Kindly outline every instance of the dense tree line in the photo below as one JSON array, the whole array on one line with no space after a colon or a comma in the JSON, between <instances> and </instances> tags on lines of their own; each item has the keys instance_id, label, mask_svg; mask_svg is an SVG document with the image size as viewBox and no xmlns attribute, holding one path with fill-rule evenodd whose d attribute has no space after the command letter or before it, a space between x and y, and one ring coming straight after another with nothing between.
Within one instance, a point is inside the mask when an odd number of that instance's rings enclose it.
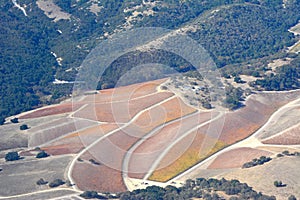
<instances>
[{"instance_id":1,"label":"dense tree line","mask_svg":"<svg viewBox=\"0 0 300 200\"><path fill-rule=\"evenodd\" d=\"M277 199L273 196L267 196L255 191L245 183L241 183L237 180L231 180L231 181L224 179L219 180L215 179L209 179L199 178L195 180L188 179L184 186L179 188L172 186L168 186L163 188L156 186L150 186L145 189L141 189L130 192L125 192L120 195L120 199L133 200L141 199L150 200L165 200L172 199L181 200L197 198L202 198L206 200L213 200L222 199L222 196L219 195L218 192L225 192L225 194L231 196L230 199L259 199L272 200Z\"/></svg>"},{"instance_id":2,"label":"dense tree line","mask_svg":"<svg viewBox=\"0 0 300 200\"><path fill-rule=\"evenodd\" d=\"M28 13L27 17L13 6L12 1L4 1L0 3L0 14L1 20L0 43L2 50L0 54L0 124L3 124L5 117L28 110L41 105L51 103L71 93L72 85L52 85L54 78L71 81L75 79L78 68L88 53L96 46L105 32L111 34L117 29L121 30L125 22L125 18L131 15L132 11L124 12L124 9L133 7L142 4L142 0L131 1L127 0L120 1L104 0L97 4L103 9L96 15L88 10L92 2L87 0L80 1L72 0L53 0L62 10L71 14L70 20L61 20L55 23L50 19L31 0L23 0L22 3L27 5L26 9ZM299 0L289 1L285 9L282 6L282 2L278 0L274 1L262 0L229 0L207 1L179 1L167 0L158 3L152 8L156 15L143 16L132 22L134 27L153 27L178 28L189 24L199 26L196 31L188 34L201 43L211 54L219 66L242 62L248 60L270 55L277 52L290 45L294 42L293 35L286 30L299 21ZM116 82L119 76L117 73L113 74L107 72L107 77L103 79L108 82ZM171 61L167 54L159 52L161 57L168 60L167 65L173 66L178 64L177 60ZM58 57L63 57L60 67L51 52L55 52ZM141 12L146 11L148 6L137 8ZM285 87L294 87L288 79ZM123 67L124 63L115 63L118 68ZM219 9L219 12L212 12L212 9Z\"/></svg>"},{"instance_id":3,"label":"dense tree line","mask_svg":"<svg viewBox=\"0 0 300 200\"><path fill-rule=\"evenodd\" d=\"M256 159L256 158L251 161L244 164L243 164L242 168L250 168L258 165L262 165L266 163L267 162L271 161L272 159L272 158L264 156L259 157L261 158Z\"/></svg>"},{"instance_id":4,"label":"dense tree line","mask_svg":"<svg viewBox=\"0 0 300 200\"><path fill-rule=\"evenodd\" d=\"M229 6L218 11L208 14L209 15L196 23L199 28L196 32L191 32L190 35L197 40L208 50L209 50L215 59L219 67L235 63L240 63L252 59L260 58L274 54L295 43L293 34L288 32L287 30L298 22L299 16L299 12L291 12L287 9L275 5L262 6L255 4L237 4L239 5Z\"/></svg>"},{"instance_id":5,"label":"dense tree line","mask_svg":"<svg viewBox=\"0 0 300 200\"><path fill-rule=\"evenodd\" d=\"M276 72L265 75L263 78L256 81L251 85L255 86L259 86L263 88L264 90L279 91L296 89L300 87L300 83L299 78L300 80L300 63L299 58L298 58L294 60L288 65L287 65L277 68Z\"/></svg>"}]
</instances>

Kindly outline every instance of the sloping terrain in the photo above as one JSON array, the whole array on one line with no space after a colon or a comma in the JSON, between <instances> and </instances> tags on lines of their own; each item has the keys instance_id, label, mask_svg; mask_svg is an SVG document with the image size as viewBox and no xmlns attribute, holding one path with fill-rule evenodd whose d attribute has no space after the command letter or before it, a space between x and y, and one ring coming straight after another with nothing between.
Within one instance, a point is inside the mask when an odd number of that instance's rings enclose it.
<instances>
[{"instance_id":1,"label":"sloping terrain","mask_svg":"<svg viewBox=\"0 0 300 200\"><path fill-rule=\"evenodd\" d=\"M9 148L21 147L20 155L25 159L11 163L1 160L2 175L7 181L16 182L19 178L31 182L25 187L19 187L23 190L6 190L4 184L1 196L39 191L48 191L48 186L37 187L35 182L38 177L50 180L56 178L67 180L71 183L67 188L77 192L83 190L95 190L99 192L110 192L114 193L141 188L151 185L165 186L171 184L180 185L181 181L201 176L207 170L207 175L219 177L223 176L230 177L238 176L242 166L253 159L263 156L270 156L274 159L265 165L272 168L274 163L279 162L275 155L285 150L297 151L298 146L293 143L287 143L289 137L297 137L296 132L299 123L296 118L299 105L299 91L283 92L265 92L254 94L247 98L245 102L246 106L236 111L228 111L215 109L210 111L193 108L185 103L175 94L167 90L161 90L161 86L168 80L163 79L154 81L100 91L96 93L86 95L80 98L76 97L72 103L68 101L55 105L21 114L19 124L8 124L3 126L9 133L18 129L22 122L29 125L29 130L19 131L14 135L15 139L23 142ZM110 106L110 115L116 120L104 121L91 117L89 113L104 105ZM126 121L118 121L120 113L112 111L118 108L121 102L129 114ZM41 160L36 160L35 156L39 149L45 150L51 156ZM53 172L42 177L38 166L52 166ZM281 197L285 197L293 191L293 187L289 186L283 193L273 193ZM7 167L11 164L23 167L15 167L15 176L10 176ZM62 112L52 112L50 110L63 107L73 105L71 111L67 109ZM264 190L258 185L257 190L271 195L274 189ZM106 116L100 112L107 113L107 108L97 110L98 116ZM241 179L252 186L254 178ZM94 107L91 111L77 114L89 106ZM283 121L288 121L285 126L273 126ZM283 170L278 177L286 181ZM30 174L21 170L24 168L30 168ZM69 159L59 163L55 162L64 158ZM52 165L44 164L51 161ZM272 132L267 131L272 127ZM281 139L281 135L287 139Z\"/></svg>"}]
</instances>

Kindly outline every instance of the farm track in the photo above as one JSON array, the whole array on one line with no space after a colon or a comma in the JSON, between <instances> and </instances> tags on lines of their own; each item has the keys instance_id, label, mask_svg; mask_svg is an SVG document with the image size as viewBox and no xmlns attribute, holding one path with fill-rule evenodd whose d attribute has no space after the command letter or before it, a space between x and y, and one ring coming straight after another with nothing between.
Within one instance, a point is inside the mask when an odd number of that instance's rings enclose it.
<instances>
[{"instance_id":1,"label":"farm track","mask_svg":"<svg viewBox=\"0 0 300 200\"><path fill-rule=\"evenodd\" d=\"M253 134L249 137L242 140L234 144L227 147L207 158L183 173L175 177L169 181L168 181L166 185L179 180L183 180L189 178L190 178L190 174L191 174L201 167L209 164L219 156L229 151L244 147L249 147L253 148L266 146L264 147L290 147L290 145L266 145L260 142L257 138L261 134L262 134L263 130L271 124L277 121L279 118L286 110L288 108L299 106L300 102L300 98L297 99L286 104L281 107L276 111L275 111L264 125ZM297 145L296 148L300 146L300 145Z\"/></svg>"},{"instance_id":2,"label":"farm track","mask_svg":"<svg viewBox=\"0 0 300 200\"><path fill-rule=\"evenodd\" d=\"M72 177L72 171L77 160L79 158L88 151L95 146L100 142L106 138L129 126L132 123L141 115L145 112L151 109L168 101L176 97L172 96L167 99L149 107L141 111L136 115L127 123L116 129L108 133L104 136L101 137L97 140L88 146L78 154L76 155L72 161L68 170L68 179L73 183L75 182ZM73 186L73 188L78 189L76 186Z\"/></svg>"}]
</instances>

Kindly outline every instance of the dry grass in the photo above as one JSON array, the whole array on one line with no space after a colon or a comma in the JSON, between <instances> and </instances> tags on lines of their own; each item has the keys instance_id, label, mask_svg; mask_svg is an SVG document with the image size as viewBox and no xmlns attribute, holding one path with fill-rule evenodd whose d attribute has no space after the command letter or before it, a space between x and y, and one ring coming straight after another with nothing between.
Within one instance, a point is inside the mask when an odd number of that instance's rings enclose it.
<instances>
[{"instance_id":1,"label":"dry grass","mask_svg":"<svg viewBox=\"0 0 300 200\"><path fill-rule=\"evenodd\" d=\"M299 125L288 130L279 135L272 138L261 141L265 144L269 144L284 145L299 145L300 143L300 139L299 135L300 131L300 123Z\"/></svg>"}]
</instances>

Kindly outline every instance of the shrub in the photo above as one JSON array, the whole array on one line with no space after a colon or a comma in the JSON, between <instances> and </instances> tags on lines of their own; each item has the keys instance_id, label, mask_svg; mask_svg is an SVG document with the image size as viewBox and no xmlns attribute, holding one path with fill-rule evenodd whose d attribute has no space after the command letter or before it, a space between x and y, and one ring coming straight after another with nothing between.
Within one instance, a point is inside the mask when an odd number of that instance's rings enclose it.
<instances>
[{"instance_id":1,"label":"shrub","mask_svg":"<svg viewBox=\"0 0 300 200\"><path fill-rule=\"evenodd\" d=\"M20 126L20 130L26 130L30 128L25 124L24 124Z\"/></svg>"},{"instance_id":2,"label":"shrub","mask_svg":"<svg viewBox=\"0 0 300 200\"><path fill-rule=\"evenodd\" d=\"M282 154L288 156L290 155L289 151L285 150L287 151L283 151Z\"/></svg>"},{"instance_id":3,"label":"shrub","mask_svg":"<svg viewBox=\"0 0 300 200\"><path fill-rule=\"evenodd\" d=\"M43 150L39 152L36 156L36 158L44 158L49 156L49 154L48 154L44 151Z\"/></svg>"},{"instance_id":4,"label":"shrub","mask_svg":"<svg viewBox=\"0 0 300 200\"><path fill-rule=\"evenodd\" d=\"M101 164L93 159L88 160L93 164L95 165L99 165Z\"/></svg>"},{"instance_id":5,"label":"shrub","mask_svg":"<svg viewBox=\"0 0 300 200\"><path fill-rule=\"evenodd\" d=\"M50 187L52 188L60 186L64 184L65 182L60 179L56 179L50 183L49 186Z\"/></svg>"},{"instance_id":6,"label":"shrub","mask_svg":"<svg viewBox=\"0 0 300 200\"><path fill-rule=\"evenodd\" d=\"M91 199L95 198L100 199L107 199L107 197L100 195L95 191L85 191L84 193L80 194L80 196L86 199Z\"/></svg>"},{"instance_id":7,"label":"shrub","mask_svg":"<svg viewBox=\"0 0 300 200\"><path fill-rule=\"evenodd\" d=\"M19 123L18 118L14 118L10 120L12 123Z\"/></svg>"},{"instance_id":8,"label":"shrub","mask_svg":"<svg viewBox=\"0 0 300 200\"><path fill-rule=\"evenodd\" d=\"M45 185L49 182L46 181L42 178L40 179L35 183L38 185Z\"/></svg>"},{"instance_id":9,"label":"shrub","mask_svg":"<svg viewBox=\"0 0 300 200\"><path fill-rule=\"evenodd\" d=\"M274 181L274 186L277 187L285 187L286 185L281 182L283 181Z\"/></svg>"},{"instance_id":10,"label":"shrub","mask_svg":"<svg viewBox=\"0 0 300 200\"><path fill-rule=\"evenodd\" d=\"M289 200L297 200L295 196L294 195L290 195L288 199Z\"/></svg>"},{"instance_id":11,"label":"shrub","mask_svg":"<svg viewBox=\"0 0 300 200\"><path fill-rule=\"evenodd\" d=\"M5 160L8 161L13 161L21 159L20 158L19 154L17 153L19 152L10 152L5 155Z\"/></svg>"},{"instance_id":12,"label":"shrub","mask_svg":"<svg viewBox=\"0 0 300 200\"><path fill-rule=\"evenodd\" d=\"M284 155L279 153L278 155L277 153L277 157L283 157Z\"/></svg>"},{"instance_id":13,"label":"shrub","mask_svg":"<svg viewBox=\"0 0 300 200\"><path fill-rule=\"evenodd\" d=\"M3 125L5 122L5 118L1 116L0 117L0 125Z\"/></svg>"}]
</instances>

